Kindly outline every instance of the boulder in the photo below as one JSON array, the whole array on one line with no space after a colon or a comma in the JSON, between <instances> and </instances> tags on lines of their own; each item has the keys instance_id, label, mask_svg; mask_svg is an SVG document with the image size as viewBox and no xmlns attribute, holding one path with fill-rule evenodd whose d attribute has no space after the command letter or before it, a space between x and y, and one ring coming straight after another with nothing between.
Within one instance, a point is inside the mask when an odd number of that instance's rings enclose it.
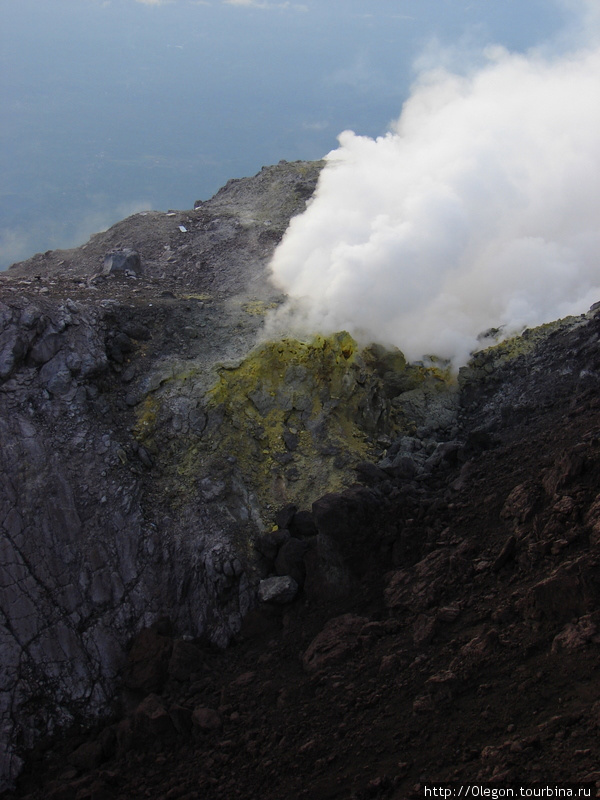
<instances>
[{"instance_id":1,"label":"boulder","mask_svg":"<svg viewBox=\"0 0 600 800\"><path fill-rule=\"evenodd\" d=\"M147 693L160 691L167 677L173 644L170 638L162 635L153 629L143 629L135 638L129 653L123 676L123 682L129 688Z\"/></svg>"},{"instance_id":2,"label":"boulder","mask_svg":"<svg viewBox=\"0 0 600 800\"><path fill-rule=\"evenodd\" d=\"M306 570L306 578L303 588L304 596L312 603L325 604L348 595L352 588L352 579L348 567L332 541L326 536L319 535L309 540L310 546L304 558Z\"/></svg>"},{"instance_id":3,"label":"boulder","mask_svg":"<svg viewBox=\"0 0 600 800\"><path fill-rule=\"evenodd\" d=\"M196 707L192 714L192 721L195 728L205 731L213 731L220 730L222 726L222 721L221 717L217 711L213 709L204 707Z\"/></svg>"},{"instance_id":4,"label":"boulder","mask_svg":"<svg viewBox=\"0 0 600 800\"><path fill-rule=\"evenodd\" d=\"M438 467L443 461L450 465L455 465L460 461L464 451L464 445L457 441L440 442L436 447L434 452L427 460L425 464L425 470L429 472Z\"/></svg>"},{"instance_id":5,"label":"boulder","mask_svg":"<svg viewBox=\"0 0 600 800\"><path fill-rule=\"evenodd\" d=\"M388 474L378 466L369 462L359 462L355 468L358 480L365 485L374 486L388 479Z\"/></svg>"},{"instance_id":6,"label":"boulder","mask_svg":"<svg viewBox=\"0 0 600 800\"><path fill-rule=\"evenodd\" d=\"M273 577L262 580L259 585L258 594L259 599L263 602L271 602L279 604L286 604L292 602L296 596L299 587L296 581L291 576L283 576Z\"/></svg>"},{"instance_id":7,"label":"boulder","mask_svg":"<svg viewBox=\"0 0 600 800\"><path fill-rule=\"evenodd\" d=\"M390 468L389 469L394 478L399 479L411 479L413 478L422 472L422 467L416 458L410 455L399 453L394 459Z\"/></svg>"},{"instance_id":8,"label":"boulder","mask_svg":"<svg viewBox=\"0 0 600 800\"><path fill-rule=\"evenodd\" d=\"M544 488L549 496L553 497L576 478L583 474L587 466L586 461L585 445L576 445L572 450L563 452L552 468L547 471L543 481Z\"/></svg>"},{"instance_id":9,"label":"boulder","mask_svg":"<svg viewBox=\"0 0 600 800\"><path fill-rule=\"evenodd\" d=\"M595 609L600 595L600 581L598 575L598 561L585 555L560 565L545 578L537 583L530 589L525 605L530 617L554 623L560 622L565 623L574 618L579 618Z\"/></svg>"},{"instance_id":10,"label":"boulder","mask_svg":"<svg viewBox=\"0 0 600 800\"><path fill-rule=\"evenodd\" d=\"M279 576L290 576L299 586L303 585L306 574L306 567L304 561L305 554L308 548L307 542L293 537L284 542L279 551L275 563L275 570Z\"/></svg>"},{"instance_id":11,"label":"boulder","mask_svg":"<svg viewBox=\"0 0 600 800\"><path fill-rule=\"evenodd\" d=\"M574 652L586 648L591 643L600 644L600 637L598 633L598 612L582 617L575 623L568 623L559 634L555 636L552 643L551 652L555 654L562 652Z\"/></svg>"},{"instance_id":12,"label":"boulder","mask_svg":"<svg viewBox=\"0 0 600 800\"><path fill-rule=\"evenodd\" d=\"M291 503L286 505L277 512L275 516L275 521L279 529L289 529L290 524L298 510L296 505Z\"/></svg>"},{"instance_id":13,"label":"boulder","mask_svg":"<svg viewBox=\"0 0 600 800\"><path fill-rule=\"evenodd\" d=\"M263 534L258 537L255 544L256 548L264 557L270 561L274 561L279 550L290 537L289 531L285 529L270 531Z\"/></svg>"},{"instance_id":14,"label":"boulder","mask_svg":"<svg viewBox=\"0 0 600 800\"><path fill-rule=\"evenodd\" d=\"M106 276L111 274L122 275L131 275L138 276L142 271L142 267L140 255L138 252L130 248L124 248L117 250L113 250L106 254L104 258L102 274Z\"/></svg>"},{"instance_id":15,"label":"boulder","mask_svg":"<svg viewBox=\"0 0 600 800\"><path fill-rule=\"evenodd\" d=\"M169 709L169 715L175 729L180 734L187 734L190 730L192 726L192 711L188 708L184 706L176 704Z\"/></svg>"},{"instance_id":16,"label":"boulder","mask_svg":"<svg viewBox=\"0 0 600 800\"><path fill-rule=\"evenodd\" d=\"M303 511L297 511L293 516L289 524L289 529L292 535L298 538L315 536L318 532L314 521L311 512L305 510Z\"/></svg>"},{"instance_id":17,"label":"boulder","mask_svg":"<svg viewBox=\"0 0 600 800\"><path fill-rule=\"evenodd\" d=\"M149 694L140 704L135 711L133 717L133 728L135 733L139 739L143 740L148 737L155 738L159 738L172 734L175 730L172 720L161 698L155 694Z\"/></svg>"},{"instance_id":18,"label":"boulder","mask_svg":"<svg viewBox=\"0 0 600 800\"><path fill-rule=\"evenodd\" d=\"M169 677L182 682L189 680L191 676L202 668L203 662L203 655L201 650L197 646L190 642L178 639L173 644L171 656L168 665L168 673Z\"/></svg>"},{"instance_id":19,"label":"boulder","mask_svg":"<svg viewBox=\"0 0 600 800\"><path fill-rule=\"evenodd\" d=\"M507 497L500 513L502 519L512 520L517 523L524 523L530 520L534 515L539 504L540 494L540 490L538 486L530 480L514 487Z\"/></svg>"},{"instance_id":20,"label":"boulder","mask_svg":"<svg viewBox=\"0 0 600 800\"><path fill-rule=\"evenodd\" d=\"M307 672L314 672L319 671L327 667L332 663L345 657L359 645L359 635L364 627L370 621L366 618L350 614L346 614L330 620L311 643L305 652L302 659L304 668Z\"/></svg>"},{"instance_id":21,"label":"boulder","mask_svg":"<svg viewBox=\"0 0 600 800\"><path fill-rule=\"evenodd\" d=\"M80 770L87 771L94 769L103 761L103 750L102 746L99 742L91 741L82 744L73 752L68 756L68 762Z\"/></svg>"},{"instance_id":22,"label":"boulder","mask_svg":"<svg viewBox=\"0 0 600 800\"><path fill-rule=\"evenodd\" d=\"M377 550L377 516L380 505L378 500L371 490L359 486L350 488L339 494L333 493L326 494L313 503L313 518L320 536L330 540L353 572L359 575L363 574L368 565L370 554Z\"/></svg>"}]
</instances>

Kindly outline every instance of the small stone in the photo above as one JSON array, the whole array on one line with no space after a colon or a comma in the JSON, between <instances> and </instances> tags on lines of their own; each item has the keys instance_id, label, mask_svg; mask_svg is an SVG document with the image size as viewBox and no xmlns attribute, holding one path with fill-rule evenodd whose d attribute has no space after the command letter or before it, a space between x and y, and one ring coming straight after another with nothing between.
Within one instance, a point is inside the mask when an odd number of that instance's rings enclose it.
<instances>
[{"instance_id":1,"label":"small stone","mask_svg":"<svg viewBox=\"0 0 600 800\"><path fill-rule=\"evenodd\" d=\"M137 733L143 736L148 735L158 737L166 735L173 732L173 724L164 704L161 698L155 694L149 694L140 704L137 708L134 714L134 728Z\"/></svg>"},{"instance_id":2,"label":"small stone","mask_svg":"<svg viewBox=\"0 0 600 800\"><path fill-rule=\"evenodd\" d=\"M387 674L393 671L397 665L398 659L394 653L390 655L384 655L381 660L379 670L379 674Z\"/></svg>"},{"instance_id":3,"label":"small stone","mask_svg":"<svg viewBox=\"0 0 600 800\"><path fill-rule=\"evenodd\" d=\"M101 744L96 742L85 742L74 751L68 758L69 763L81 771L88 771L93 769L99 765L102 761L103 753Z\"/></svg>"},{"instance_id":4,"label":"small stone","mask_svg":"<svg viewBox=\"0 0 600 800\"><path fill-rule=\"evenodd\" d=\"M153 460L151 456L145 448L141 444L137 451L137 455L141 462L145 466L149 469L153 467Z\"/></svg>"},{"instance_id":5,"label":"small stone","mask_svg":"<svg viewBox=\"0 0 600 800\"><path fill-rule=\"evenodd\" d=\"M449 623L455 621L460 614L461 610L460 605L450 605L438 609L437 616L437 620L443 622Z\"/></svg>"},{"instance_id":6,"label":"small stone","mask_svg":"<svg viewBox=\"0 0 600 800\"><path fill-rule=\"evenodd\" d=\"M177 732L181 734L187 733L190 729L192 724L191 713L189 709L180 705L175 705L169 709L169 716Z\"/></svg>"},{"instance_id":7,"label":"small stone","mask_svg":"<svg viewBox=\"0 0 600 800\"><path fill-rule=\"evenodd\" d=\"M369 621L368 619L350 614L346 614L330 620L313 640L305 652L302 659L304 668L307 672L318 672L331 664L348 656L359 644L359 637L362 630Z\"/></svg>"},{"instance_id":8,"label":"small stone","mask_svg":"<svg viewBox=\"0 0 600 800\"><path fill-rule=\"evenodd\" d=\"M416 646L419 647L426 646L431 642L435 635L437 627L437 620L435 617L424 614L420 614L416 619L412 627L413 640Z\"/></svg>"},{"instance_id":9,"label":"small stone","mask_svg":"<svg viewBox=\"0 0 600 800\"><path fill-rule=\"evenodd\" d=\"M273 602L279 604L286 604L292 602L296 596L299 588L297 582L291 577L286 575L264 579L259 583L258 596L262 602Z\"/></svg>"},{"instance_id":10,"label":"small stone","mask_svg":"<svg viewBox=\"0 0 600 800\"><path fill-rule=\"evenodd\" d=\"M202 707L196 707L192 714L192 721L195 727L205 731L219 730L222 726L222 720L220 715L213 709Z\"/></svg>"},{"instance_id":11,"label":"small stone","mask_svg":"<svg viewBox=\"0 0 600 800\"><path fill-rule=\"evenodd\" d=\"M106 276L110 274L126 274L139 275L142 271L142 267L140 255L138 252L130 248L122 248L124 249L110 251L104 258L102 274Z\"/></svg>"},{"instance_id":12,"label":"small stone","mask_svg":"<svg viewBox=\"0 0 600 800\"><path fill-rule=\"evenodd\" d=\"M235 679L231 685L241 687L247 686L254 682L256 677L256 673L252 671L241 674L237 679Z\"/></svg>"},{"instance_id":13,"label":"small stone","mask_svg":"<svg viewBox=\"0 0 600 800\"><path fill-rule=\"evenodd\" d=\"M432 712L435 708L433 700L429 695L421 695L413 700L413 713L427 713Z\"/></svg>"},{"instance_id":14,"label":"small stone","mask_svg":"<svg viewBox=\"0 0 600 800\"><path fill-rule=\"evenodd\" d=\"M78 770L74 768L68 768L60 773L60 780L65 783L69 782L73 780L77 777Z\"/></svg>"}]
</instances>

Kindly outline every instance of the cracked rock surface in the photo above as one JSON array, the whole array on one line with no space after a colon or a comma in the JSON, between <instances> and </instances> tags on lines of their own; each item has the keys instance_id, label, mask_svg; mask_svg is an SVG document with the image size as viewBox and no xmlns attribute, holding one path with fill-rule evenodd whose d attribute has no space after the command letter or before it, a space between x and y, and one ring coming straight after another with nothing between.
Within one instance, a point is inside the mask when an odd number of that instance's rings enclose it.
<instances>
[{"instance_id":1,"label":"cracked rock surface","mask_svg":"<svg viewBox=\"0 0 600 800\"><path fill-rule=\"evenodd\" d=\"M190 362L208 385L216 362L243 355L251 347L262 320L261 309L278 300L265 275L265 265L292 214L302 210L315 185L320 164L279 164L248 180L232 181L211 200L191 211L134 215L76 250L49 252L17 265L0 275L0 737L0 790L11 785L22 767L22 758L39 739L68 724L108 712L130 637L162 616L168 616L180 633L224 647L240 628L242 617L252 606L264 569L250 544L262 523L242 480L232 483L225 467L190 476L184 498L163 497L157 489L157 455L143 446L137 407ZM182 439L203 431L208 421L195 399L176 392L169 408L169 437ZM138 253L135 270L106 270L104 260L120 253Z\"/></svg>"}]
</instances>

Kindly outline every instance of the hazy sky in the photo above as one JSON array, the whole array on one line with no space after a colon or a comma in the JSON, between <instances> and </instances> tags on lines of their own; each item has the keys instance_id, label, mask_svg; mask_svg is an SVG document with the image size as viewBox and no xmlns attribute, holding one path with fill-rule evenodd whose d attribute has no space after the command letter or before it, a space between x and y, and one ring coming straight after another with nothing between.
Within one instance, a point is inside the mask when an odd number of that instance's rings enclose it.
<instances>
[{"instance_id":1,"label":"hazy sky","mask_svg":"<svg viewBox=\"0 0 600 800\"><path fill-rule=\"evenodd\" d=\"M500 43L512 51L522 51L565 35L568 2L545 0L317 0L278 2L274 0L0 0L0 268L41 250L82 243L92 233L141 208L190 208L195 200L209 197L230 178L254 174L264 165L286 160L319 158L337 146L336 136L346 128L366 136L379 136L397 118L419 68L450 62L455 70L479 59L486 43Z\"/></svg>"}]
</instances>

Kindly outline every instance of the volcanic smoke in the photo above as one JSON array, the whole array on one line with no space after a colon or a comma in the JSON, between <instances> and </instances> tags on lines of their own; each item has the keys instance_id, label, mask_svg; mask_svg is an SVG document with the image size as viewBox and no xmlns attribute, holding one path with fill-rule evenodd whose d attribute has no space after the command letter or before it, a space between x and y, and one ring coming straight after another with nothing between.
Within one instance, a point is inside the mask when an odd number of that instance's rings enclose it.
<instances>
[{"instance_id":1,"label":"volcanic smoke","mask_svg":"<svg viewBox=\"0 0 600 800\"><path fill-rule=\"evenodd\" d=\"M438 69L421 74L391 131L376 140L347 131L339 135L339 147L327 155L317 189L305 212L293 219L271 262L273 280L290 298L270 319L270 328L301 334L347 330L360 341L396 345L412 360L431 353L462 365L477 346L477 335L485 329L503 326L506 334L574 313L584 313L600 296L600 47L590 46L554 57L540 53L512 54L499 47L487 48L485 64L465 75Z\"/></svg>"}]
</instances>

